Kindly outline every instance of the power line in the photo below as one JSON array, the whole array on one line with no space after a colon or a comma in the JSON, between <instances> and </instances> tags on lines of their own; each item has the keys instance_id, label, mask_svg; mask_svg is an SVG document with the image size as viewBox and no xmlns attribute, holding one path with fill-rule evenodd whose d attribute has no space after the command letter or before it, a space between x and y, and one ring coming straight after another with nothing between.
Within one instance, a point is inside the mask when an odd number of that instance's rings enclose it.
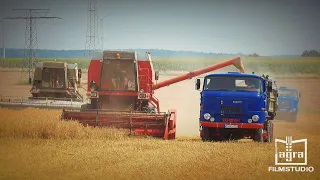
<instances>
[{"instance_id":1,"label":"power line","mask_svg":"<svg viewBox=\"0 0 320 180\"><path fill-rule=\"evenodd\" d=\"M24 16L11 17L7 17L4 19L9 19L13 20L22 19L26 20L25 40L24 61L22 68L21 75L21 79L25 79L28 75L29 84L31 84L31 80L33 75L33 71L38 60L36 55L37 45L37 41L36 20L39 19L62 19L59 17L52 17L54 16L48 17L46 16L50 9L13 9L13 11L24 11Z\"/></svg>"},{"instance_id":2,"label":"power line","mask_svg":"<svg viewBox=\"0 0 320 180\"><path fill-rule=\"evenodd\" d=\"M97 49L97 45L98 37L97 39L98 34L98 30L97 25L98 25L97 6L97 0L88 0L87 22L87 31L86 36L85 49L87 53L87 56L91 58L94 54L94 53Z\"/></svg>"}]
</instances>

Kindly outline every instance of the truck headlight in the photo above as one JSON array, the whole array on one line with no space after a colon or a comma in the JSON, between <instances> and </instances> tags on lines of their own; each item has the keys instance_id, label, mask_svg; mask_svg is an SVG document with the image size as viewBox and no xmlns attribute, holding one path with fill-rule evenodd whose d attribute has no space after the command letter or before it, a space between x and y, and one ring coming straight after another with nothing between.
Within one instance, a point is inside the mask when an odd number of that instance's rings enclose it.
<instances>
[{"instance_id":1,"label":"truck headlight","mask_svg":"<svg viewBox=\"0 0 320 180\"><path fill-rule=\"evenodd\" d=\"M214 122L215 118L213 117L211 117L210 120L212 122Z\"/></svg>"},{"instance_id":2,"label":"truck headlight","mask_svg":"<svg viewBox=\"0 0 320 180\"><path fill-rule=\"evenodd\" d=\"M211 116L209 113L205 113L204 115L204 119L208 120L212 117Z\"/></svg>"},{"instance_id":3,"label":"truck headlight","mask_svg":"<svg viewBox=\"0 0 320 180\"><path fill-rule=\"evenodd\" d=\"M252 118L253 121L256 122L259 120L259 116L257 115L253 115Z\"/></svg>"}]
</instances>

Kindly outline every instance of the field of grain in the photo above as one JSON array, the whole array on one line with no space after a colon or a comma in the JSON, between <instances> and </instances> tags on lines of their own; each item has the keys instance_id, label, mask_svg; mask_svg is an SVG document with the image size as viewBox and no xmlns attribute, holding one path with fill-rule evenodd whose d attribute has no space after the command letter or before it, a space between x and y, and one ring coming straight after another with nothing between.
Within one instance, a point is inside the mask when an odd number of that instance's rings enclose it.
<instances>
[{"instance_id":1,"label":"field of grain","mask_svg":"<svg viewBox=\"0 0 320 180\"><path fill-rule=\"evenodd\" d=\"M308 138L308 167L312 166L315 170L311 173L275 172L268 172L268 166L274 166L274 143L269 144L263 143L255 143L249 140L244 140L232 142L202 142L199 137L198 123L199 101L199 91L194 90L194 80L188 80L160 89L155 92L160 101L161 110L165 111L174 107L178 110L177 129L177 140L165 141L148 137L129 137L128 132L112 129L97 129L84 127L75 122L60 122L59 117L61 110L42 110L32 109L18 110L0 109L1 116L0 121L0 179L165 179L251 179L320 179L320 140L319 136L320 120L320 94L318 90L320 83L317 73L306 73L298 77L286 74L291 77L276 79L279 86L289 86L297 88L303 95L299 107L301 111L297 123L290 123L275 119L275 138L285 139L285 136L292 136L294 140ZM0 72L0 94L7 95L13 95L28 96L30 87L26 85L17 85L20 76L19 72ZM171 78L173 76L161 75L160 80ZM312 62L319 65L319 62ZM286 63L288 67L291 63Z\"/></svg>"}]
</instances>

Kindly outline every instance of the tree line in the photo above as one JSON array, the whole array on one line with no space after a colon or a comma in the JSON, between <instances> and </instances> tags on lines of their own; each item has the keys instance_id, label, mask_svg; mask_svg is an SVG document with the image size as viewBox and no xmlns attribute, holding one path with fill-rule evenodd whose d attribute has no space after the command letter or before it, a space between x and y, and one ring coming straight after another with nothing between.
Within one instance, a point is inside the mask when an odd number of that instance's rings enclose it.
<instances>
[{"instance_id":1,"label":"tree line","mask_svg":"<svg viewBox=\"0 0 320 180\"><path fill-rule=\"evenodd\" d=\"M306 50L302 52L301 57L320 57L320 52L314 49L312 50Z\"/></svg>"}]
</instances>

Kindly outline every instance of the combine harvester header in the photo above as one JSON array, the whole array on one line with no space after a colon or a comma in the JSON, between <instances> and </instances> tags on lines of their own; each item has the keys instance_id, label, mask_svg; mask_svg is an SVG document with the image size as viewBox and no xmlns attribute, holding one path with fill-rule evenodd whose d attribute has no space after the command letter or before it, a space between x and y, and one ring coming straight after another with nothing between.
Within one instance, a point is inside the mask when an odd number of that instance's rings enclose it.
<instances>
[{"instance_id":1,"label":"combine harvester header","mask_svg":"<svg viewBox=\"0 0 320 180\"><path fill-rule=\"evenodd\" d=\"M244 71L242 62L239 57L214 65L190 73L157 83L159 73L154 71L151 56L148 51L143 58L138 58L137 53L125 51L104 51L102 55L91 60L88 72L88 89L87 96L91 103L82 106L81 110L76 110L64 109L60 119L65 120L77 120L81 123L93 126L101 127L105 126L130 129L130 134L147 135L155 137L159 137L165 139L175 139L176 131L176 110L172 109L165 112L160 110L159 100L154 94L154 90L185 80L190 79L196 76L218 69L231 65L233 65L242 72Z\"/></svg>"}]
</instances>

